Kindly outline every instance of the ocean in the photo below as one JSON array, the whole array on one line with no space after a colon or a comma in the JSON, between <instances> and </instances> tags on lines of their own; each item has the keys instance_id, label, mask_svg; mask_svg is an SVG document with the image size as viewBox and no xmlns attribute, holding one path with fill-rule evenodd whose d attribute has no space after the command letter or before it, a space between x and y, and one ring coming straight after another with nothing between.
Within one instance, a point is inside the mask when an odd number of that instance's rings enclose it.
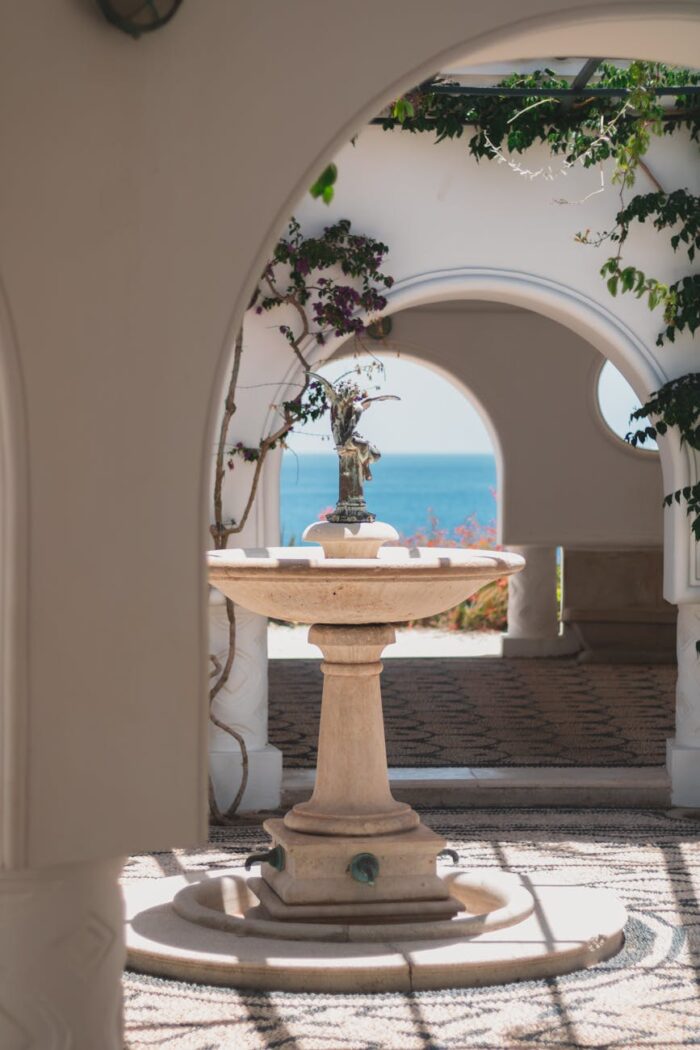
<instances>
[{"instance_id":1,"label":"ocean","mask_svg":"<svg viewBox=\"0 0 700 1050\"><path fill-rule=\"evenodd\" d=\"M373 480L364 487L368 507L379 519L393 525L402 536L409 537L427 526L431 515L437 519L440 528L450 531L473 516L484 527L494 525L496 516L496 462L491 454L384 453L380 461L372 466ZM337 501L338 471L336 454L329 449L328 453L311 453L296 455L289 451L284 452L281 475L281 520L283 544L300 543L304 528Z\"/></svg>"}]
</instances>

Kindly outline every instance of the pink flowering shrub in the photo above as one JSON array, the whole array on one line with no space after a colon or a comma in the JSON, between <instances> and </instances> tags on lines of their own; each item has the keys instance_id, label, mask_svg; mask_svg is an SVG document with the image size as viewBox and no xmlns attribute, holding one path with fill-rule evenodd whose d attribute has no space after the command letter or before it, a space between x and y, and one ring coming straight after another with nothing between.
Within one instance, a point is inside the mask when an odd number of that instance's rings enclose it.
<instances>
[{"instance_id":1,"label":"pink flowering shrub","mask_svg":"<svg viewBox=\"0 0 700 1050\"><path fill-rule=\"evenodd\" d=\"M503 631L507 627L508 579L502 578L485 586L465 601L447 612L424 620L412 622L410 626L431 626L449 630L464 630L468 631L485 630ZM400 544L412 547L453 547L484 549L498 549L494 524L482 525L473 515L450 531L441 527L435 515L430 512L427 525L409 537L401 537Z\"/></svg>"}]
</instances>

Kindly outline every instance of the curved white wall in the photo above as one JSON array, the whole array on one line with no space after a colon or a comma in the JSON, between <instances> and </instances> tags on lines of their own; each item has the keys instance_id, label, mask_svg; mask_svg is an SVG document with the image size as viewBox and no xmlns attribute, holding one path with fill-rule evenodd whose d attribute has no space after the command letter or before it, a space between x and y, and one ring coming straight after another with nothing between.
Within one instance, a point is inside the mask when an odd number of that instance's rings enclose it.
<instances>
[{"instance_id":1,"label":"curved white wall","mask_svg":"<svg viewBox=\"0 0 700 1050\"><path fill-rule=\"evenodd\" d=\"M135 42L111 28L92 4L15 5L4 29L0 70L0 133L5 149L0 181L0 262L24 380L27 410L29 687L27 707L31 757L26 783L26 863L45 864L189 841L205 833L206 592L200 554L205 544L211 446L232 339L257 274L293 203L333 152L392 96L451 60L599 52L601 39L611 53L692 64L700 49L700 12L697 5L627 2L581 7L579 0L497 0L487 5L391 0L381 3L278 5L272 8L213 0L186 4L166 29ZM406 196L399 184L396 199L376 208L377 232L384 232L401 250L416 211L398 205ZM496 230L504 196L488 195L489 222L472 211L453 262L464 266L472 229ZM667 374L687 370L691 351L680 345L663 356ZM395 159L411 144L370 131ZM337 205L351 212L343 187L353 184L348 148ZM461 181L447 187L449 198L468 203ZM688 542L684 564L678 558L678 584L688 584ZM603 296L591 262L590 295ZM489 166L489 183L514 184ZM496 242L477 263L496 259ZM319 204L313 222L330 217ZM398 277L417 273L396 265ZM420 274L434 265L422 258Z\"/></svg>"},{"instance_id":2,"label":"curved white wall","mask_svg":"<svg viewBox=\"0 0 700 1050\"><path fill-rule=\"evenodd\" d=\"M511 438L512 462L504 465L503 538L510 543L565 543L571 545L645 545L661 543L661 496L692 478L692 457L671 438L661 444L665 478L662 488L655 465L609 439L600 422L591 387L596 349L613 361L643 400L669 378L687 369L697 350L688 335L660 350L654 345L663 318L631 295L612 298L598 272L609 248L596 250L576 244L575 235L581 228L609 229L620 204L607 170L608 189L580 205L554 203L562 197L578 202L598 185L598 173L576 168L556 181L523 179L504 165L472 159L465 140L435 144L430 137L368 127L336 157L340 173L333 205L324 209L305 194L294 211L310 234L340 217L350 217L355 229L384 241L391 247L384 268L397 279L388 297L390 312L458 297L520 305L543 316L519 331L515 325L494 336L482 328L468 384L479 398L484 383L501 431L524 434L522 442ZM687 600L694 591L696 570L684 514L676 509L666 511L667 551L666 593L669 600ZM654 231L643 224L628 238L627 259L670 282L687 270L687 263ZM700 191L694 146L681 134L653 145L649 163L670 188L689 183ZM247 338L260 375L299 378L294 361L272 352L271 315L246 322ZM422 354L462 378L456 330L446 342L421 326ZM524 156L522 163L533 169L552 160L546 150L538 147ZM537 410L527 417L514 392L524 384ZM334 350L328 345L308 350L316 363ZM500 408L495 374L500 374L504 393ZM566 354L567 346L581 346L579 355ZM528 508L528 492L540 496Z\"/></svg>"},{"instance_id":3,"label":"curved white wall","mask_svg":"<svg viewBox=\"0 0 700 1050\"><path fill-rule=\"evenodd\" d=\"M393 341L426 361L441 366L473 392L499 438L501 466L499 509L499 537L506 546L648 546L662 543L661 474L658 456L646 456L628 448L603 427L594 403L595 385L602 358L591 345L560 324L526 310L501 311L482 303L480 309L441 309L437 303L434 308L404 311L394 316Z\"/></svg>"}]
</instances>

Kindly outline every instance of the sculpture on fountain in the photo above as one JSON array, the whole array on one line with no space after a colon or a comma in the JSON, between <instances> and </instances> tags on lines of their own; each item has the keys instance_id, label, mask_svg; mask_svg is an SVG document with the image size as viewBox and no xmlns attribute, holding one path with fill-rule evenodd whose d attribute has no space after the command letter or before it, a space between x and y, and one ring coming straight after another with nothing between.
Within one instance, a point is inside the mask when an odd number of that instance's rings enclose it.
<instances>
[{"instance_id":1,"label":"sculpture on fountain","mask_svg":"<svg viewBox=\"0 0 700 1050\"><path fill-rule=\"evenodd\" d=\"M330 406L331 429L339 462L339 497L335 510L325 520L334 523L374 522L376 516L367 510L364 495L364 482L372 480L371 465L382 457L377 448L358 433L357 426L364 411L377 401L400 400L394 395L378 395L370 398L353 382L343 379L333 384L317 373L309 372L310 376L323 387Z\"/></svg>"}]
</instances>

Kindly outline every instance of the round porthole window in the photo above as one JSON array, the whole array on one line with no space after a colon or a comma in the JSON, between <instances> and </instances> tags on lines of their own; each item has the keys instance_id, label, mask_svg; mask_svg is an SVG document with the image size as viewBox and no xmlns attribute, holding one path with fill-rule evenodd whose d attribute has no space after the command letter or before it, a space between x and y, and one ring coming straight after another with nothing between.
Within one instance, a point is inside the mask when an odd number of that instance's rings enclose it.
<instances>
[{"instance_id":1,"label":"round porthole window","mask_svg":"<svg viewBox=\"0 0 700 1050\"><path fill-rule=\"evenodd\" d=\"M621 440L634 428L634 423L630 423L630 414L640 407L640 402L630 384L610 361L606 361L599 373L596 392L599 411L602 419L612 433ZM658 451L656 442L647 440L646 444L637 446L641 453Z\"/></svg>"}]
</instances>

